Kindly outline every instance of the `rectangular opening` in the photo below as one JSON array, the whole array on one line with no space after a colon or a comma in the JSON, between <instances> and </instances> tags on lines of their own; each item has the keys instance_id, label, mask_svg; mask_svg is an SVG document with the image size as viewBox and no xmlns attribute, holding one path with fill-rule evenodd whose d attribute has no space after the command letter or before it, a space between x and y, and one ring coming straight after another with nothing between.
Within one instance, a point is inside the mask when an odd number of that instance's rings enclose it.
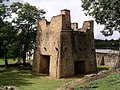
<instances>
[{"instance_id":1,"label":"rectangular opening","mask_svg":"<svg viewBox=\"0 0 120 90\"><path fill-rule=\"evenodd\" d=\"M42 68L41 66L42 72L42 73L49 74L50 61L50 56L46 55L42 55L42 66L41 64Z\"/></svg>"},{"instance_id":2,"label":"rectangular opening","mask_svg":"<svg viewBox=\"0 0 120 90\"><path fill-rule=\"evenodd\" d=\"M74 64L74 71L75 75L82 74L86 73L85 72L85 61L75 61Z\"/></svg>"}]
</instances>

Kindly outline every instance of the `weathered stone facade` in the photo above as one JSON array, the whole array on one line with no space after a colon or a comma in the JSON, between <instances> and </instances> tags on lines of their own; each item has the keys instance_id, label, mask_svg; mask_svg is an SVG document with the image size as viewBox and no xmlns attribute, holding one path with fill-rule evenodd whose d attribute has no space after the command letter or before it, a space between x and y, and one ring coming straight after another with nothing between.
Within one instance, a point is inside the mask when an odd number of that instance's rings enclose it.
<instances>
[{"instance_id":1,"label":"weathered stone facade","mask_svg":"<svg viewBox=\"0 0 120 90\"><path fill-rule=\"evenodd\" d=\"M112 67L117 63L118 57L118 53L103 53L97 52L96 55L97 66L101 66L102 65L110 67ZM105 64L102 64L103 63Z\"/></svg>"},{"instance_id":2,"label":"weathered stone facade","mask_svg":"<svg viewBox=\"0 0 120 90\"><path fill-rule=\"evenodd\" d=\"M50 75L51 77L55 78L70 77L76 75L74 74L83 73L92 73L97 71L96 58L94 42L93 30L94 22L92 21L86 21L83 23L83 27L80 29L78 29L78 24L76 23L71 23L70 11L65 9L63 10L61 10L61 14L56 16L53 16L50 23L43 19L38 22L38 28L36 40L36 49L34 54L33 65L32 69L34 72L41 73L46 73Z\"/></svg>"}]
</instances>

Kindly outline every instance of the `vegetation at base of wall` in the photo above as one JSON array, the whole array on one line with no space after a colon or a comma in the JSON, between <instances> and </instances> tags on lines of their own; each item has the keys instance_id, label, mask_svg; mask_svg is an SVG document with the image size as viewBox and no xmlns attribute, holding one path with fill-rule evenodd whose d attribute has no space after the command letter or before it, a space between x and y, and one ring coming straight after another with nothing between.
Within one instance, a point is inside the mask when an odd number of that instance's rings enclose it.
<instances>
[{"instance_id":1,"label":"vegetation at base of wall","mask_svg":"<svg viewBox=\"0 0 120 90\"><path fill-rule=\"evenodd\" d=\"M119 90L120 88L120 73L117 74L113 75L111 75L109 76L102 79L101 79L87 83L79 86L74 90Z\"/></svg>"},{"instance_id":2,"label":"vegetation at base of wall","mask_svg":"<svg viewBox=\"0 0 120 90\"><path fill-rule=\"evenodd\" d=\"M0 87L9 86L13 86L17 89L15 90L54 90L60 86L72 80L69 79L58 79L60 80L52 79L48 78L48 76L42 75L37 75L33 74L31 70L25 70L24 68L20 67L16 68L18 69L14 68L11 68L2 70L2 68L0 68Z\"/></svg>"},{"instance_id":3,"label":"vegetation at base of wall","mask_svg":"<svg viewBox=\"0 0 120 90\"><path fill-rule=\"evenodd\" d=\"M98 72L103 70L107 70L111 67L105 66L98 66L97 69Z\"/></svg>"},{"instance_id":4,"label":"vegetation at base of wall","mask_svg":"<svg viewBox=\"0 0 120 90\"><path fill-rule=\"evenodd\" d=\"M119 40L112 40L114 39L110 40L104 40L96 39L95 41L95 45L96 49L106 49L119 50Z\"/></svg>"}]
</instances>

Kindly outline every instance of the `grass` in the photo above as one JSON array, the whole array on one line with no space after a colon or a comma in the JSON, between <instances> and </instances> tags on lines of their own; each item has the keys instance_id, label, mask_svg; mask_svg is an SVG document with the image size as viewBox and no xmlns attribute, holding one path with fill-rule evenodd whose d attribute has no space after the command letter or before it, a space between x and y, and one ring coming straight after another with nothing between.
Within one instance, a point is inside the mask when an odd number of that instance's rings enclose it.
<instances>
[{"instance_id":1,"label":"grass","mask_svg":"<svg viewBox=\"0 0 120 90\"><path fill-rule=\"evenodd\" d=\"M98 72L103 70L107 70L111 67L103 66L98 66L97 68Z\"/></svg>"},{"instance_id":2,"label":"grass","mask_svg":"<svg viewBox=\"0 0 120 90\"><path fill-rule=\"evenodd\" d=\"M17 90L54 90L60 86L65 84L66 83L70 82L73 79L58 79L60 80L51 79L46 76L40 75L42 76L40 76L33 74L31 70L26 70L22 68L23 69L19 68L14 68L6 69L0 68L0 87L7 86L15 86ZM120 86L120 74L115 74L117 75L112 75L107 77L103 79L98 80L88 83L81 85L76 88L76 90L119 90ZM108 70L109 68L110 67L101 66L103 67L98 67L98 71L104 70ZM11 59L8 59L9 63L15 63L15 61ZM0 59L0 64L3 64L4 63L3 59Z\"/></svg>"},{"instance_id":3,"label":"grass","mask_svg":"<svg viewBox=\"0 0 120 90\"><path fill-rule=\"evenodd\" d=\"M77 86L75 90L120 90L120 73L117 74L108 76L102 79L100 79L87 83ZM102 71L100 70L104 69L102 70L106 70L109 68L107 67L101 66L103 67L98 67L98 70Z\"/></svg>"},{"instance_id":4,"label":"grass","mask_svg":"<svg viewBox=\"0 0 120 90\"><path fill-rule=\"evenodd\" d=\"M84 84L77 87L75 90L120 90L120 72L119 74L113 75L111 75L105 78L99 80L93 81L89 83Z\"/></svg>"},{"instance_id":5,"label":"grass","mask_svg":"<svg viewBox=\"0 0 120 90\"><path fill-rule=\"evenodd\" d=\"M17 90L54 90L58 87L72 80L69 79L65 79L61 80L60 78L60 80L50 79L46 76L39 76L32 74L33 73L29 70L18 69L14 68L11 68L7 70L2 70L1 68L0 73L0 87L7 86L15 86Z\"/></svg>"},{"instance_id":6,"label":"grass","mask_svg":"<svg viewBox=\"0 0 120 90\"><path fill-rule=\"evenodd\" d=\"M13 64L17 62L17 58L16 60L10 59L8 59L8 63L11 64ZM0 65L4 65L5 63L4 58L0 58Z\"/></svg>"}]
</instances>

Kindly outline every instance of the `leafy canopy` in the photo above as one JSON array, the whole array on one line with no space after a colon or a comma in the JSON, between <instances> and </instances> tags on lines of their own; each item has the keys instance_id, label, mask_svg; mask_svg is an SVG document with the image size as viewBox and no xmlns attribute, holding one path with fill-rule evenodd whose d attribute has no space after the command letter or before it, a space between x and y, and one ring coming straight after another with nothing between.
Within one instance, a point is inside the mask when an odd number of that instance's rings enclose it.
<instances>
[{"instance_id":1,"label":"leafy canopy","mask_svg":"<svg viewBox=\"0 0 120 90\"><path fill-rule=\"evenodd\" d=\"M14 24L14 27L17 31L18 29L19 34L18 32L18 38L21 44L21 45L25 46L23 45L28 45L26 46L27 50L31 48L28 48L33 45L35 41L36 33L36 29L38 28L36 28L38 20L40 20L43 16L45 13L45 11L41 9L36 8L38 7L33 6L28 3L22 4L24 3L16 2L12 4L11 7L12 13L16 15L17 16L13 19L12 23Z\"/></svg>"},{"instance_id":2,"label":"leafy canopy","mask_svg":"<svg viewBox=\"0 0 120 90\"><path fill-rule=\"evenodd\" d=\"M29 52L33 50L31 49L34 49L35 44L36 32L37 28L37 24L38 20L41 20L39 19L43 18L43 16L45 13L46 12L42 9L40 9L35 6L33 6L28 3L23 3L25 4L18 2L16 2L11 5L12 14L16 15L15 16L15 17L12 22L14 26L14 29L18 31L17 38L17 40L20 42L18 43L19 49L17 49L21 51L19 51L21 54L23 59L25 60L26 58L26 52Z\"/></svg>"},{"instance_id":3,"label":"leafy canopy","mask_svg":"<svg viewBox=\"0 0 120 90\"><path fill-rule=\"evenodd\" d=\"M86 13L84 14L92 16L98 24L104 24L105 26L103 31L101 32L106 36L111 35L114 33L112 32L116 30L120 32L120 1L118 0L82 0L82 6L84 11L85 9Z\"/></svg>"},{"instance_id":4,"label":"leafy canopy","mask_svg":"<svg viewBox=\"0 0 120 90\"><path fill-rule=\"evenodd\" d=\"M11 12L9 8L4 2L8 1L10 0L0 0L0 42L2 42L2 43L1 47L3 44L3 48L5 45L6 47L10 46L10 42L11 44L14 38L14 34L15 36L16 31L14 31L11 23L9 22L8 21L9 18L11 18Z\"/></svg>"},{"instance_id":5,"label":"leafy canopy","mask_svg":"<svg viewBox=\"0 0 120 90\"><path fill-rule=\"evenodd\" d=\"M0 47L0 49L1 47L4 52L5 66L8 67L8 61L7 60L9 48L10 50L13 44L14 38L14 37L16 33L16 31L14 31L13 27L11 22L8 21L9 18L11 18L11 12L9 8L6 4L5 2L10 0L0 0L0 45L1 43Z\"/></svg>"}]
</instances>

